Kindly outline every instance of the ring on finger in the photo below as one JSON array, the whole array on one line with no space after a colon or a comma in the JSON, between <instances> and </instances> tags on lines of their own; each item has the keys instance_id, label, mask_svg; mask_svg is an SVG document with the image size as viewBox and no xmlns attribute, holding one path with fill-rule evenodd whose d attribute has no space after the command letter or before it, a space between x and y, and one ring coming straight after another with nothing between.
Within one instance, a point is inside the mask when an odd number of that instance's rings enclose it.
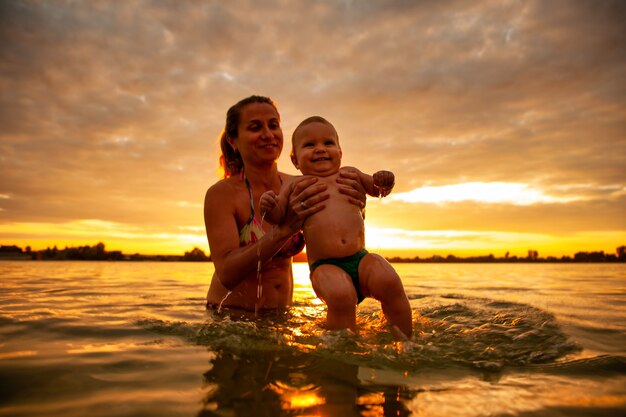
<instances>
[{"instance_id":1,"label":"ring on finger","mask_svg":"<svg viewBox=\"0 0 626 417\"><path fill-rule=\"evenodd\" d=\"M301 207L305 209L308 208L308 207L304 201L301 201L300 203Z\"/></svg>"}]
</instances>

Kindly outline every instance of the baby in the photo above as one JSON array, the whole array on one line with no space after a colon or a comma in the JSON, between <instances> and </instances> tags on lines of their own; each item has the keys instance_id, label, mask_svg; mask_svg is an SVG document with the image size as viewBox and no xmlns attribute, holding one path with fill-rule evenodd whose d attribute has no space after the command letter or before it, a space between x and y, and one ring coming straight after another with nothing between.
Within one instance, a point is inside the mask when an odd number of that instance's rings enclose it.
<instances>
[{"instance_id":1,"label":"baby","mask_svg":"<svg viewBox=\"0 0 626 417\"><path fill-rule=\"evenodd\" d=\"M311 276L312 287L317 295L327 306L327 326L332 329L349 328L356 332L356 305L366 297L372 297L381 302L383 312L388 321L408 339L412 332L412 322L411 309L399 276L390 264L382 256L365 251L364 223L362 212L339 193L337 180L340 170L351 170L356 173L367 194L378 197L388 195L394 184L394 175L387 171L380 171L371 176L351 167L341 167L342 152L339 144L338 135L333 125L322 117L314 116L301 121L292 136L292 162L305 175L314 176L327 185L329 196L324 209L308 217L303 225ZM279 224L286 211L290 184L285 181L278 196L270 190L261 196L260 208L270 222Z\"/></svg>"}]
</instances>

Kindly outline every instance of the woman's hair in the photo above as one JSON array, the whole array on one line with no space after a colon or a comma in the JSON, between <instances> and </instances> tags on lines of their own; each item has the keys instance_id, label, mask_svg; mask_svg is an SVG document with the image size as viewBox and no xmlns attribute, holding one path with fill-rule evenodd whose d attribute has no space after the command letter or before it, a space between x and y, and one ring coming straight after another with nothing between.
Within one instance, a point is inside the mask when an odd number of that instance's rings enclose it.
<instances>
[{"instance_id":1,"label":"woman's hair","mask_svg":"<svg viewBox=\"0 0 626 417\"><path fill-rule=\"evenodd\" d=\"M228 110L226 116L226 125L220 136L220 145L222 154L220 157L220 165L224 172L224 179L239 173L243 170L243 161L239 152L234 150L229 141L238 137L238 130L241 112L246 105L253 103L266 103L271 105L276 111L280 121L280 116L275 103L270 98L256 95L252 95L239 101Z\"/></svg>"}]
</instances>

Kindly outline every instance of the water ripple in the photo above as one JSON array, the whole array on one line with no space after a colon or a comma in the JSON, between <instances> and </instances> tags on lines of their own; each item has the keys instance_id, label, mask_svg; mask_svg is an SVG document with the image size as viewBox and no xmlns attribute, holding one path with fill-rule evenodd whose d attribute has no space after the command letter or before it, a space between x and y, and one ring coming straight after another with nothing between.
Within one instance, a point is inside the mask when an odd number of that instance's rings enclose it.
<instances>
[{"instance_id":1,"label":"water ripple","mask_svg":"<svg viewBox=\"0 0 626 417\"><path fill-rule=\"evenodd\" d=\"M581 349L562 332L553 315L539 309L524 304L448 294L442 300L463 300L450 304L425 301L430 304L414 312L415 334L409 342L401 343L394 340L379 311L360 313L358 319L361 330L358 336L346 331L327 331L322 328L324 309L302 311L296 306L291 314L256 319L209 312L207 320L203 323L146 319L136 322L139 326L160 334L182 337L197 344L209 346L212 350L233 352L255 350L290 350L337 357L346 362L371 366L410 369L426 366L440 367L461 366L484 370L498 371L506 367L521 367L534 364L551 363Z\"/></svg>"}]
</instances>

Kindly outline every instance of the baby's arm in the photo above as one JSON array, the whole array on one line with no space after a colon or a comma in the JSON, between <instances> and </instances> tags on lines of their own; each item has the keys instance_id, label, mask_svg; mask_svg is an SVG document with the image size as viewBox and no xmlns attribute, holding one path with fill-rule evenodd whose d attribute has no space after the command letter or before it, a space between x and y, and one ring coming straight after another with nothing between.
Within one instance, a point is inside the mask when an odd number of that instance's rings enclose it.
<instances>
[{"instance_id":1,"label":"baby's arm","mask_svg":"<svg viewBox=\"0 0 626 417\"><path fill-rule=\"evenodd\" d=\"M381 170L373 174L373 186L375 191L374 196L380 197L384 197L390 194L395 184L395 177L392 172L388 171Z\"/></svg>"},{"instance_id":2,"label":"baby's arm","mask_svg":"<svg viewBox=\"0 0 626 417\"><path fill-rule=\"evenodd\" d=\"M395 184L395 177L393 173L389 171L378 171L371 176L362 172L356 168L352 167L343 167L342 169L353 171L357 174L367 194L374 197L383 197L389 195Z\"/></svg>"},{"instance_id":3,"label":"baby's arm","mask_svg":"<svg viewBox=\"0 0 626 417\"><path fill-rule=\"evenodd\" d=\"M270 190L262 194L259 203L259 208L262 214L264 213L264 219L273 224L280 224L283 220L286 213L290 189L288 182L281 187L278 196L274 191Z\"/></svg>"},{"instance_id":4,"label":"baby's arm","mask_svg":"<svg viewBox=\"0 0 626 417\"><path fill-rule=\"evenodd\" d=\"M270 190L271 191L267 191L261 195L259 203L259 208L262 214L264 220L266 220L270 223L275 224L279 224L284 216L284 211L280 204L279 197L274 191Z\"/></svg>"}]
</instances>

